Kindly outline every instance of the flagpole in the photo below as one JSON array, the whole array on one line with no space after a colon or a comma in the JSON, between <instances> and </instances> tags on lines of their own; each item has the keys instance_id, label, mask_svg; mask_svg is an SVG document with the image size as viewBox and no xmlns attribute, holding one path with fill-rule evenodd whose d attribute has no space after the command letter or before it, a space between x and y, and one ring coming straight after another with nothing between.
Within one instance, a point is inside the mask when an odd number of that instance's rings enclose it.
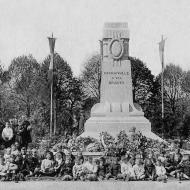
<instances>
[{"instance_id":1,"label":"flagpole","mask_svg":"<svg viewBox=\"0 0 190 190\"><path fill-rule=\"evenodd\" d=\"M50 137L52 137L53 127L53 80L51 83L51 98L50 102L51 100L50 111Z\"/></svg>"},{"instance_id":2,"label":"flagpole","mask_svg":"<svg viewBox=\"0 0 190 190\"><path fill-rule=\"evenodd\" d=\"M100 92L101 93L100 87L101 89L101 75L102 69L103 55L103 40L99 40L100 46L100 70L99 83L99 94L100 98L101 96Z\"/></svg>"},{"instance_id":3,"label":"flagpole","mask_svg":"<svg viewBox=\"0 0 190 190\"><path fill-rule=\"evenodd\" d=\"M162 93L162 138L164 138L164 78L163 73L164 75L164 69L163 64L164 66L164 61L162 58L162 86L161 84L162 90L161 89Z\"/></svg>"},{"instance_id":4,"label":"flagpole","mask_svg":"<svg viewBox=\"0 0 190 190\"><path fill-rule=\"evenodd\" d=\"M57 40L53 37L53 33L51 37L48 37L50 49L50 58L51 56L50 62L50 66L49 70L50 74L51 90L51 96L50 105L51 103L50 108L50 138L52 137L53 129L53 66L54 58L54 54L55 40Z\"/></svg>"},{"instance_id":5,"label":"flagpole","mask_svg":"<svg viewBox=\"0 0 190 190\"><path fill-rule=\"evenodd\" d=\"M159 48L161 61L162 68L161 81L161 91L162 107L162 138L164 138L164 53L165 39L164 41L163 36L162 34L161 41L159 44Z\"/></svg>"}]
</instances>

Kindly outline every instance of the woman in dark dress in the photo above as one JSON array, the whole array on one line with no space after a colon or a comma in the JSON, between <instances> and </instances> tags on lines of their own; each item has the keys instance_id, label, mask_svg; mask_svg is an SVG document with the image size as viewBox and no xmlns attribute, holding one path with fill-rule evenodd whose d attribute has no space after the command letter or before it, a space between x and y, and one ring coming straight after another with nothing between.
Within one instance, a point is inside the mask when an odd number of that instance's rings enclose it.
<instances>
[{"instance_id":1,"label":"woman in dark dress","mask_svg":"<svg viewBox=\"0 0 190 190\"><path fill-rule=\"evenodd\" d=\"M31 130L30 123L29 121L25 120L22 125L23 125L24 131L23 129L22 137L23 143L22 141L22 146L27 148L29 143L33 142L32 141L31 134L30 135Z\"/></svg>"},{"instance_id":2,"label":"woman in dark dress","mask_svg":"<svg viewBox=\"0 0 190 190\"><path fill-rule=\"evenodd\" d=\"M16 134L15 141L19 143L22 148L23 146L23 138L24 128L21 121L19 119L18 124L16 130Z\"/></svg>"}]
</instances>

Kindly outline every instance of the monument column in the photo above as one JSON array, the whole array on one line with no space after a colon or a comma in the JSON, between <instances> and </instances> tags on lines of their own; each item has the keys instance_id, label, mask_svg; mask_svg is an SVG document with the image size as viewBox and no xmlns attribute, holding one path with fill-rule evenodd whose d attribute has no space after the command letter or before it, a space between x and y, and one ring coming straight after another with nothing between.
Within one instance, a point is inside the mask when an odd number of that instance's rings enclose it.
<instances>
[{"instance_id":1,"label":"monument column","mask_svg":"<svg viewBox=\"0 0 190 190\"><path fill-rule=\"evenodd\" d=\"M133 103L132 87L131 66L130 60L128 59L129 55L129 32L127 23L105 23L103 33L102 45L103 49L103 57L101 65L102 70L101 75L100 103L94 105L91 110L91 117L86 121L85 126L85 133L81 136L91 136L97 138L101 132L106 131L115 137L121 130L125 130L128 133L131 127L135 127L147 136L153 138L160 138L151 132L151 125L149 121L144 117L144 114L141 109L135 107Z\"/></svg>"}]
</instances>

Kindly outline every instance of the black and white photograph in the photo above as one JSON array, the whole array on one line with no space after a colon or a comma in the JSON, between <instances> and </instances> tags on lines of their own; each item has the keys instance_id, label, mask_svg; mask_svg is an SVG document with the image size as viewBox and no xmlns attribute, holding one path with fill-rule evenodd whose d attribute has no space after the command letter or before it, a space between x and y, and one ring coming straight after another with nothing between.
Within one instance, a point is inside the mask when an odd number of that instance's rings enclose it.
<instances>
[{"instance_id":1,"label":"black and white photograph","mask_svg":"<svg viewBox=\"0 0 190 190\"><path fill-rule=\"evenodd\" d=\"M110 190L165 190L189 189L190 183L190 17L190 0L60 0L0 0L0 190Z\"/></svg>"}]
</instances>

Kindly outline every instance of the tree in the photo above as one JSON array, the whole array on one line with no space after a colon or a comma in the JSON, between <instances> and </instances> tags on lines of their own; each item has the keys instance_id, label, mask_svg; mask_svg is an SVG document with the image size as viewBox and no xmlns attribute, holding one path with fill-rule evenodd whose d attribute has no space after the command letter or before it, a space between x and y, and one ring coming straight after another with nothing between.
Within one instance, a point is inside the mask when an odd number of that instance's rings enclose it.
<instances>
[{"instance_id":1,"label":"tree","mask_svg":"<svg viewBox=\"0 0 190 190\"><path fill-rule=\"evenodd\" d=\"M137 58L129 57L129 58L131 62L131 70L132 78L133 96L133 101L141 106L145 114L145 118L146 117L149 119L151 119L151 115L150 111L151 101L152 94L154 93L154 85L156 84L154 81L154 75L152 75L151 71L148 69L145 63Z\"/></svg>"},{"instance_id":2,"label":"tree","mask_svg":"<svg viewBox=\"0 0 190 190\"><path fill-rule=\"evenodd\" d=\"M184 72L184 77L182 81L182 87L183 91L189 94L190 94L190 71L186 71L188 72Z\"/></svg>"},{"instance_id":3,"label":"tree","mask_svg":"<svg viewBox=\"0 0 190 190\"><path fill-rule=\"evenodd\" d=\"M168 103L166 106L167 108L169 104L169 110L170 108L172 112L175 116L175 114L178 108L179 104L179 100L186 96L186 95L182 89L182 83L184 75L184 73L180 67L172 64L168 65L167 65L164 71L164 89L167 97Z\"/></svg>"},{"instance_id":4,"label":"tree","mask_svg":"<svg viewBox=\"0 0 190 190\"><path fill-rule=\"evenodd\" d=\"M17 105L18 105L18 109L20 113L25 115L29 118L31 116L31 112L35 110L38 103L38 90L36 85L38 84L38 80L37 79L39 74L40 66L36 60L34 59L32 55L27 56L23 55L16 58L12 60L11 64L8 69L8 71L10 79L7 84L7 89L9 92L9 100L13 102Z\"/></svg>"},{"instance_id":5,"label":"tree","mask_svg":"<svg viewBox=\"0 0 190 190\"><path fill-rule=\"evenodd\" d=\"M187 112L189 105L189 99L186 92L183 90L182 86L184 78L184 71L178 66L172 64L168 64L164 70L164 125L164 133L166 138L172 138L176 136L184 136L186 130L184 127L186 126L183 124L185 121L187 116ZM154 86L155 92L151 98L150 101L152 105L152 118L151 120L153 129L160 133L162 132L162 122L161 111L162 113L161 106L161 74L160 74L156 77Z\"/></svg>"},{"instance_id":6,"label":"tree","mask_svg":"<svg viewBox=\"0 0 190 190\"><path fill-rule=\"evenodd\" d=\"M93 54L84 64L84 68L80 77L80 78L82 82L84 94L86 97L87 98L91 98L95 100L95 104L96 103L100 101L100 91L101 73L101 58L99 54Z\"/></svg>"},{"instance_id":7,"label":"tree","mask_svg":"<svg viewBox=\"0 0 190 190\"><path fill-rule=\"evenodd\" d=\"M67 131L72 134L72 128L76 123L75 118L79 112L80 108L81 108L80 104L82 93L80 80L74 77L71 68L67 63L60 55L56 53L54 57L54 71L53 86L54 98L56 101L56 109L57 133L60 134L66 131ZM43 61L41 71L41 78L43 78L46 83L46 89L45 94L43 91L41 95L43 97L44 103L43 103L46 115L48 115L47 119L46 117L46 122L48 126L49 124L50 102L50 85L48 85L48 72L50 61L50 56L49 56Z\"/></svg>"}]
</instances>

